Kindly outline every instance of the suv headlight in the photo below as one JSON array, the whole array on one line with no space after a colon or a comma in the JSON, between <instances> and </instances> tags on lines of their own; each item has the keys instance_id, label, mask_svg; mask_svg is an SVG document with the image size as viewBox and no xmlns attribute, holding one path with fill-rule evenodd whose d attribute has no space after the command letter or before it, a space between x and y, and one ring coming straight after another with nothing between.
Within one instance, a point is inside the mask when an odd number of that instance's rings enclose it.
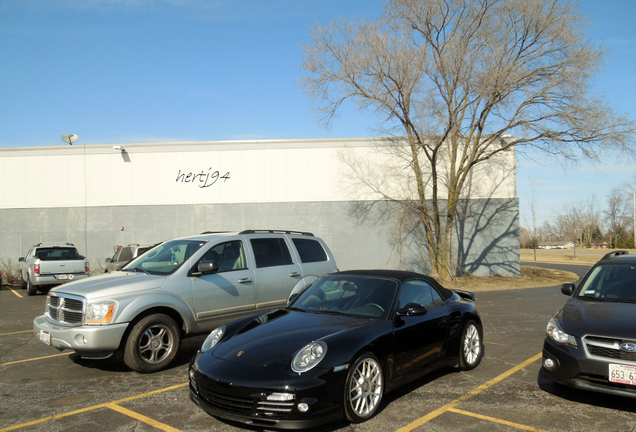
<instances>
[{"instance_id":1,"label":"suv headlight","mask_svg":"<svg viewBox=\"0 0 636 432\"><path fill-rule=\"evenodd\" d=\"M117 303L114 301L100 301L102 302L88 303L86 307L86 311L85 320L86 324L100 324L109 323L113 317L116 307Z\"/></svg>"},{"instance_id":2,"label":"suv headlight","mask_svg":"<svg viewBox=\"0 0 636 432\"><path fill-rule=\"evenodd\" d=\"M557 318L553 318L549 320L546 330L546 333L549 338L556 342L560 344L567 344L572 346L577 347L577 343L574 336L568 334L563 331L559 325Z\"/></svg>"},{"instance_id":3,"label":"suv headlight","mask_svg":"<svg viewBox=\"0 0 636 432\"><path fill-rule=\"evenodd\" d=\"M294 372L301 373L308 371L317 365L324 357L327 351L327 344L321 341L317 341L309 344L302 348L294 357L291 364L291 367Z\"/></svg>"},{"instance_id":4,"label":"suv headlight","mask_svg":"<svg viewBox=\"0 0 636 432\"><path fill-rule=\"evenodd\" d=\"M200 351L204 352L209 350L217 344L224 334L225 328L224 326L217 328L210 333L205 340L200 350Z\"/></svg>"}]
</instances>

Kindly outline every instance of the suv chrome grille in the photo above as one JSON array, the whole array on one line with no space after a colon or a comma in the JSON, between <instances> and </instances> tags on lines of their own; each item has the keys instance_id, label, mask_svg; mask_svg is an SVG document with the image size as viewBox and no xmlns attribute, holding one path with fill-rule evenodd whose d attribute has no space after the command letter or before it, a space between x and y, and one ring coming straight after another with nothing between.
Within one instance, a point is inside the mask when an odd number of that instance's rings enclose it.
<instances>
[{"instance_id":1,"label":"suv chrome grille","mask_svg":"<svg viewBox=\"0 0 636 432\"><path fill-rule=\"evenodd\" d=\"M83 323L84 306L85 302L82 298L76 297L69 297L65 295L61 295L49 294L47 299L46 314L50 319L58 323L63 324L79 325Z\"/></svg>"},{"instance_id":2,"label":"suv chrome grille","mask_svg":"<svg viewBox=\"0 0 636 432\"><path fill-rule=\"evenodd\" d=\"M620 348L620 344L625 342L636 343L636 341L630 340L625 340L617 338L613 338L594 336L585 336L583 339L584 347L588 357L599 360L610 361L620 361L620 363L627 364L636 365L636 353L623 351Z\"/></svg>"}]
</instances>

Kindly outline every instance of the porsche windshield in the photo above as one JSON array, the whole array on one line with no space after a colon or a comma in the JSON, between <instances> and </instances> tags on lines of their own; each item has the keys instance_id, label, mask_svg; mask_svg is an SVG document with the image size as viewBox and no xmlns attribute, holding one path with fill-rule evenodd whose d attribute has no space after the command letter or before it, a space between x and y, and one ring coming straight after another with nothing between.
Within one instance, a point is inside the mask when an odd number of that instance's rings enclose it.
<instances>
[{"instance_id":1,"label":"porsche windshield","mask_svg":"<svg viewBox=\"0 0 636 432\"><path fill-rule=\"evenodd\" d=\"M127 264L122 270L127 271L138 271L150 274L161 275L171 274L193 255L206 241L180 240L173 240L159 245Z\"/></svg>"},{"instance_id":2,"label":"porsche windshield","mask_svg":"<svg viewBox=\"0 0 636 432\"><path fill-rule=\"evenodd\" d=\"M586 279L579 293L578 297L588 299L616 302L636 302L636 264L607 264L595 267Z\"/></svg>"},{"instance_id":3,"label":"porsche windshield","mask_svg":"<svg viewBox=\"0 0 636 432\"><path fill-rule=\"evenodd\" d=\"M391 310L398 286L396 281L379 277L373 277L349 275L335 275L324 277L299 295L291 305L292 308L306 312L332 314L368 318L386 319L387 315Z\"/></svg>"}]
</instances>

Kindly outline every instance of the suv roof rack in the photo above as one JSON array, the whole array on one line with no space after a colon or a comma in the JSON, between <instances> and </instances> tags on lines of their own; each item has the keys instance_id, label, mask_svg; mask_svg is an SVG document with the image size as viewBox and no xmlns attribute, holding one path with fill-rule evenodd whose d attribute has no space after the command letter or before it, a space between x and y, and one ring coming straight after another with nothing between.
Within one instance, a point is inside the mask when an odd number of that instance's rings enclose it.
<instances>
[{"instance_id":1,"label":"suv roof rack","mask_svg":"<svg viewBox=\"0 0 636 432\"><path fill-rule=\"evenodd\" d=\"M48 243L43 242L36 244L32 247L47 246L57 246L61 245L74 246L74 244L73 243L65 242L52 242Z\"/></svg>"},{"instance_id":2,"label":"suv roof rack","mask_svg":"<svg viewBox=\"0 0 636 432\"><path fill-rule=\"evenodd\" d=\"M200 235L213 234L226 233L230 231L205 231L201 233L200 234Z\"/></svg>"},{"instance_id":3,"label":"suv roof rack","mask_svg":"<svg viewBox=\"0 0 636 432\"><path fill-rule=\"evenodd\" d=\"M282 230L245 230L238 233L241 234L256 234L261 233L284 234L290 234L299 235L310 236L314 236L314 234L309 232L294 231Z\"/></svg>"},{"instance_id":4,"label":"suv roof rack","mask_svg":"<svg viewBox=\"0 0 636 432\"><path fill-rule=\"evenodd\" d=\"M629 253L627 250L616 250L618 251L613 251L609 253L608 253L601 258L601 260L605 260L615 256L630 254Z\"/></svg>"}]
</instances>

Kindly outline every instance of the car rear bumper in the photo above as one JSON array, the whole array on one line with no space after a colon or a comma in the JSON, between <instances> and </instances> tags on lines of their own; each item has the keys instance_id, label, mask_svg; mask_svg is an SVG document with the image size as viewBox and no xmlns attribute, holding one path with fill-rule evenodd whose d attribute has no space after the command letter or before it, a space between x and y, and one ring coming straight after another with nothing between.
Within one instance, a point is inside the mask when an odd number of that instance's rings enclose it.
<instances>
[{"instance_id":1,"label":"car rear bumper","mask_svg":"<svg viewBox=\"0 0 636 432\"><path fill-rule=\"evenodd\" d=\"M80 280L89 277L89 274L60 274L56 275L45 275L35 276L32 281L33 286L45 286L58 285L69 282Z\"/></svg>"}]
</instances>

